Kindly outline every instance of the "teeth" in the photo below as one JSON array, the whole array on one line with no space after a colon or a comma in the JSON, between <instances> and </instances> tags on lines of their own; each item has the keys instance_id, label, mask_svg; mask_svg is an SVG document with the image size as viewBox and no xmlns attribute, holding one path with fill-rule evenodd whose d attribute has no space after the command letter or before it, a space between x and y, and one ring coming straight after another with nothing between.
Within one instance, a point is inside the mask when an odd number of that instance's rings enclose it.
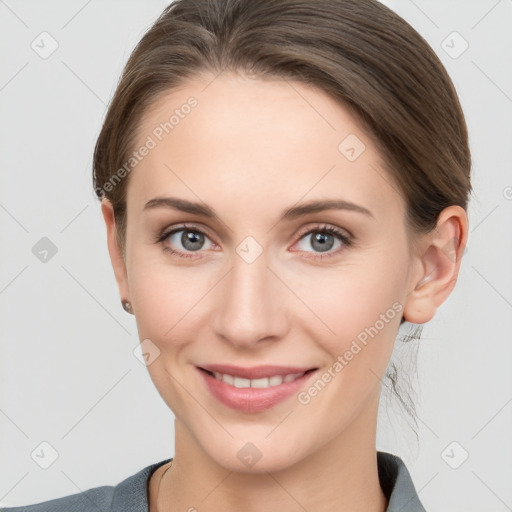
<instances>
[{"instance_id":1,"label":"teeth","mask_svg":"<svg viewBox=\"0 0 512 512\"><path fill-rule=\"evenodd\" d=\"M234 376L226 374L214 373L216 379L238 388L265 388L277 386L282 384L290 382L303 375L304 373L289 374L282 376L273 376L269 378L249 379Z\"/></svg>"},{"instance_id":2,"label":"teeth","mask_svg":"<svg viewBox=\"0 0 512 512\"><path fill-rule=\"evenodd\" d=\"M234 377L234 381L233 385L238 388L246 388L251 387L251 380L249 379L242 378L238 377Z\"/></svg>"},{"instance_id":3,"label":"teeth","mask_svg":"<svg viewBox=\"0 0 512 512\"><path fill-rule=\"evenodd\" d=\"M250 382L251 387L256 388L265 388L269 386L269 379L267 378L261 378L259 379L252 379Z\"/></svg>"},{"instance_id":4,"label":"teeth","mask_svg":"<svg viewBox=\"0 0 512 512\"><path fill-rule=\"evenodd\" d=\"M279 385L283 383L283 377L281 376L273 376L268 379L269 383L269 386L275 386Z\"/></svg>"}]
</instances>

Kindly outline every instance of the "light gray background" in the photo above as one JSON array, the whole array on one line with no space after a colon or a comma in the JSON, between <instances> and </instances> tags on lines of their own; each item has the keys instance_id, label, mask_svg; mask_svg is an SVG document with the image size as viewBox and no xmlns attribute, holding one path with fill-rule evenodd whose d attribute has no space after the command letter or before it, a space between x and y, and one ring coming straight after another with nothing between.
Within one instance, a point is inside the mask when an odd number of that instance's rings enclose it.
<instances>
[{"instance_id":1,"label":"light gray background","mask_svg":"<svg viewBox=\"0 0 512 512\"><path fill-rule=\"evenodd\" d=\"M113 485L146 466L174 455L173 416L156 391L143 364L133 355L138 343L134 318L122 311L107 251L103 222L90 180L93 147L120 73L134 45L167 3L163 1L92 0L54 1L0 0L0 178L0 313L1 317L0 398L0 505L18 505L39 502L102 485ZM380 416L378 448L399 454L407 464L426 510L441 512L500 512L512 509L512 271L512 57L512 0L398 0L384 2L406 19L428 40L445 64L457 88L468 121L473 159L474 194L469 208L470 236L457 287L432 321L425 326L418 359L419 446L400 413ZM60 46L45 60L30 45L45 30ZM42 263L31 250L45 236L55 244L57 253ZM53 449L59 456L46 470L40 466L51 462ZM455 59L465 41L469 48Z\"/></svg>"}]
</instances>

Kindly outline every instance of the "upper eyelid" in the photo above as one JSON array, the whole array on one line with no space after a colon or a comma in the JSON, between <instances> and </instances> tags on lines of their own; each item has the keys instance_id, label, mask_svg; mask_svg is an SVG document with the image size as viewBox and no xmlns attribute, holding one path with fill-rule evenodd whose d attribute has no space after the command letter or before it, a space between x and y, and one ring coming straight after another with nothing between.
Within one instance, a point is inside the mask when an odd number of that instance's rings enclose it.
<instances>
[{"instance_id":1,"label":"upper eyelid","mask_svg":"<svg viewBox=\"0 0 512 512\"><path fill-rule=\"evenodd\" d=\"M216 237L212 237L208 228L202 226L188 225L188 222L187 225L170 226L161 231L160 237L164 239L168 237L177 232L184 231L197 231L202 233L207 236L211 239Z\"/></svg>"},{"instance_id":2,"label":"upper eyelid","mask_svg":"<svg viewBox=\"0 0 512 512\"><path fill-rule=\"evenodd\" d=\"M322 222L316 224L316 226L312 226L306 227L300 230L297 235L301 237L312 232L316 231L321 232L325 230L332 229L336 230L341 235L352 240L353 236L347 229L341 228L332 224L326 223L320 223Z\"/></svg>"}]
</instances>

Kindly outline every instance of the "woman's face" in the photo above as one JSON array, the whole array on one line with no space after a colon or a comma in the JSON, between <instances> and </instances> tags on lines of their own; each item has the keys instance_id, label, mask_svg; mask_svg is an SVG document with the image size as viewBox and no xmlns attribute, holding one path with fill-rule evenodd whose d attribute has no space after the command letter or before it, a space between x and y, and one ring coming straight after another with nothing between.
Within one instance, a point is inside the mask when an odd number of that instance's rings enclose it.
<instances>
[{"instance_id":1,"label":"woman's face","mask_svg":"<svg viewBox=\"0 0 512 512\"><path fill-rule=\"evenodd\" d=\"M148 147L129 177L127 193L126 280L120 285L123 296L131 301L144 351L149 353L148 370L162 398L174 412L182 442L226 468L237 471L265 471L283 469L340 441L370 439L374 432L380 388L408 296L421 275L421 264L412 251L405 223L405 203L385 169L372 142L348 111L320 90L294 82L261 80L224 73L198 77L159 100L139 125L137 148ZM297 380L281 383L268 367L252 374L242 371L262 366L279 366L276 372L283 376L312 370ZM233 365L242 369L222 368L223 382L200 370L213 365ZM334 207L307 207L316 203L332 202Z\"/></svg>"}]
</instances>

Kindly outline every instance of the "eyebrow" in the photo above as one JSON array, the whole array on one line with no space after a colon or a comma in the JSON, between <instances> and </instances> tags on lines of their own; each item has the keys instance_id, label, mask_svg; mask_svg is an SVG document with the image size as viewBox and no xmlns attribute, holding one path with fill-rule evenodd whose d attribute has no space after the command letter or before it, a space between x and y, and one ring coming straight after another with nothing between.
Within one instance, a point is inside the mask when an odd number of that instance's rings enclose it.
<instances>
[{"instance_id":1,"label":"eyebrow","mask_svg":"<svg viewBox=\"0 0 512 512\"><path fill-rule=\"evenodd\" d=\"M370 210L349 201L332 199L333 200L316 200L291 207L283 211L281 215L281 220L290 220L305 215L332 209L345 210L357 212L373 218L375 217ZM216 218L217 216L214 210L207 205L173 197L157 197L148 201L145 205L143 211L159 208L169 208L179 210L188 213L203 216L209 218Z\"/></svg>"}]
</instances>

